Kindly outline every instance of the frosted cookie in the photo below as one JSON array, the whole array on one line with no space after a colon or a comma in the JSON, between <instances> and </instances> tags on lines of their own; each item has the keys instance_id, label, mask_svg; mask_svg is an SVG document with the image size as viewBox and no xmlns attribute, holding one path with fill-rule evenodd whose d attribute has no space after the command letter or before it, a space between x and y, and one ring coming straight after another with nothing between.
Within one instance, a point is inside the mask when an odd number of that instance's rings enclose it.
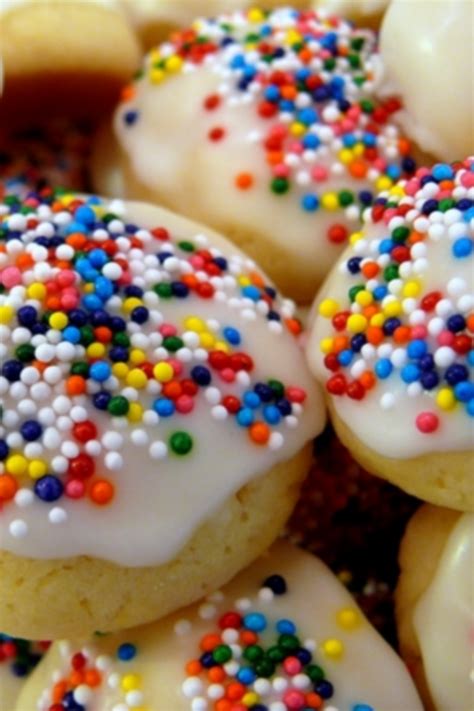
<instances>
[{"instance_id":1,"label":"frosted cookie","mask_svg":"<svg viewBox=\"0 0 474 711\"><path fill-rule=\"evenodd\" d=\"M299 711L316 709L354 711L392 711L396 709L422 710L414 685L402 662L365 619L344 587L319 560L287 544L280 543L227 586L201 603L157 623L83 644L62 642L56 644L25 687L18 703L18 711L28 708L49 711L79 705L84 711L127 710L135 707L179 711Z\"/></svg>"},{"instance_id":2,"label":"frosted cookie","mask_svg":"<svg viewBox=\"0 0 474 711\"><path fill-rule=\"evenodd\" d=\"M50 643L44 642L30 642L26 640L11 638L0 633L0 711L13 711L17 698L26 679L48 648Z\"/></svg>"},{"instance_id":3,"label":"frosted cookie","mask_svg":"<svg viewBox=\"0 0 474 711\"><path fill-rule=\"evenodd\" d=\"M356 225L363 206L370 205L377 190L390 187L395 179L414 170L408 142L400 136L390 117L400 107L397 101L376 102L374 95L381 71L375 36L370 30L358 30L342 19L282 8L268 13L252 10L195 22L192 28L174 35L170 41L149 52L139 80L124 91L123 101L115 113L114 128L122 154L127 197L153 200L219 229L259 261L283 292L301 302L308 302L345 243L351 226Z\"/></svg>"},{"instance_id":4,"label":"frosted cookie","mask_svg":"<svg viewBox=\"0 0 474 711\"><path fill-rule=\"evenodd\" d=\"M196 17L209 16L214 16L220 13L234 11L239 9L252 8L256 3L249 0L118 0L145 47L150 48L156 43L163 40L173 31L190 25ZM283 0L267 0L264 4L266 8L288 4ZM304 8L309 6L311 0L294 0L291 6Z\"/></svg>"},{"instance_id":5,"label":"frosted cookie","mask_svg":"<svg viewBox=\"0 0 474 711\"><path fill-rule=\"evenodd\" d=\"M402 653L413 672L427 709L441 711L471 711L474 694L473 655L474 597L473 563L474 559L474 514L462 514L446 509L424 506L411 520L402 544L400 556L401 574L396 594L399 636Z\"/></svg>"},{"instance_id":6,"label":"frosted cookie","mask_svg":"<svg viewBox=\"0 0 474 711\"><path fill-rule=\"evenodd\" d=\"M112 0L34 0L3 0L0 4L0 45L4 68L4 90L1 107L1 122L14 125L45 121L52 114L89 117L103 111L117 100L120 86L129 79L138 66L140 54L137 40L118 5Z\"/></svg>"},{"instance_id":7,"label":"frosted cookie","mask_svg":"<svg viewBox=\"0 0 474 711\"><path fill-rule=\"evenodd\" d=\"M19 636L48 639L117 629L154 619L195 599L229 578L269 546L292 509L311 454L308 441L324 427L324 408L296 340L301 328L292 303L281 299L254 263L221 237L173 214L144 204L125 204L70 193L45 199L10 200L1 207L0 304L2 427L0 431L0 599L0 629Z\"/></svg>"},{"instance_id":8,"label":"frosted cookie","mask_svg":"<svg viewBox=\"0 0 474 711\"><path fill-rule=\"evenodd\" d=\"M473 77L474 63L472 53L474 12L472 2L468 0L441 0L410 2L403 0L393 0L384 18L381 30L380 47L386 70L387 89L392 93L397 93L403 101L404 109L398 114L397 119L405 132L425 151L443 160L452 161L474 153L474 125L472 119L472 108L474 104L474 88Z\"/></svg>"},{"instance_id":9,"label":"frosted cookie","mask_svg":"<svg viewBox=\"0 0 474 711\"><path fill-rule=\"evenodd\" d=\"M325 386L334 424L343 442L367 470L386 478L419 498L465 511L474 509L473 467L474 401L473 364L474 305L473 282L474 158L452 166L445 164L419 170L414 178L382 193L364 215L364 228L350 237L351 245L329 277L315 303L313 321L307 351L310 367Z\"/></svg>"}]
</instances>

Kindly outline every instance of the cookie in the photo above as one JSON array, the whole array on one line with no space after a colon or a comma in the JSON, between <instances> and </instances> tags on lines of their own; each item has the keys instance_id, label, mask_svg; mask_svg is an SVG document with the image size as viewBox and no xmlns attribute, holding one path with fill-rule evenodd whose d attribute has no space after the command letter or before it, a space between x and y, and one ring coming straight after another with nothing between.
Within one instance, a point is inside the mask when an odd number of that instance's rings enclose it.
<instances>
[{"instance_id":1,"label":"cookie","mask_svg":"<svg viewBox=\"0 0 474 711\"><path fill-rule=\"evenodd\" d=\"M0 711L12 711L15 707L18 696L28 676L33 670L49 647L49 642L32 642L25 640L12 638L0 633Z\"/></svg>"},{"instance_id":2,"label":"cookie","mask_svg":"<svg viewBox=\"0 0 474 711\"><path fill-rule=\"evenodd\" d=\"M6 241L0 256L2 361L0 389L4 403L1 434L0 517L0 629L17 636L46 639L108 631L148 621L188 603L228 579L270 545L292 509L311 457L309 442L325 425L323 400L308 371L297 339L301 328L292 303L280 297L255 264L221 237L202 227L154 207L60 193L45 199L32 197L1 206L2 232Z\"/></svg>"},{"instance_id":3,"label":"cookie","mask_svg":"<svg viewBox=\"0 0 474 711\"><path fill-rule=\"evenodd\" d=\"M29 126L37 122L47 123L51 115L75 117L84 116L88 118L99 115L112 106L118 97L120 86L130 78L138 66L140 54L138 41L119 7L111 0L34 0L2 0L0 8L0 44L4 70L4 91L1 103L1 122L13 126L24 125Z\"/></svg>"},{"instance_id":4,"label":"cookie","mask_svg":"<svg viewBox=\"0 0 474 711\"><path fill-rule=\"evenodd\" d=\"M83 643L57 642L25 687L18 703L18 709L33 708L44 711L79 703L86 710L157 708L176 711L212 709L216 711L301 711L305 709L347 709L351 711L392 711L396 709L423 710L414 686L402 662L373 629L342 585L319 560L287 544L280 543L222 590L213 594L203 602L152 625Z\"/></svg>"},{"instance_id":5,"label":"cookie","mask_svg":"<svg viewBox=\"0 0 474 711\"><path fill-rule=\"evenodd\" d=\"M270 12L251 10L211 20L200 20L148 54L139 79L125 90L114 119L114 130L122 160L126 196L157 202L221 230L261 264L284 293L300 302L309 302L346 243L351 226L357 225L361 209L372 202L377 190L391 186L396 179L415 170L409 144L398 132L391 117L399 108L399 101L378 102L375 95L382 72L374 32L354 28L347 21L318 13L281 9Z\"/></svg>"},{"instance_id":6,"label":"cookie","mask_svg":"<svg viewBox=\"0 0 474 711\"><path fill-rule=\"evenodd\" d=\"M396 592L398 629L402 654L413 672L427 709L442 711L468 711L472 708L473 688L472 661L472 631L474 624L474 591L472 575L472 566L474 551L474 515L426 505L420 509L409 523L400 551L401 574Z\"/></svg>"},{"instance_id":7,"label":"cookie","mask_svg":"<svg viewBox=\"0 0 474 711\"><path fill-rule=\"evenodd\" d=\"M364 228L351 236L351 245L329 277L315 303L307 350L310 367L325 387L333 422L342 440L364 467L426 501L462 510L474 510L474 490L472 484L474 394L473 369L474 299L472 288L474 158L453 165L437 164L431 169L420 169L413 180L402 182L379 196L374 205L364 213Z\"/></svg>"},{"instance_id":8,"label":"cookie","mask_svg":"<svg viewBox=\"0 0 474 711\"><path fill-rule=\"evenodd\" d=\"M471 48L473 40L473 9L470 0L453 0L449 2L424 2L408 3L403 0L392 0L382 23L380 39L380 48L386 70L386 86L388 91L401 97L405 108L396 116L403 130L426 152L444 161L454 161L474 153L474 135L471 111L474 99L474 89L472 78L474 66Z\"/></svg>"}]
</instances>

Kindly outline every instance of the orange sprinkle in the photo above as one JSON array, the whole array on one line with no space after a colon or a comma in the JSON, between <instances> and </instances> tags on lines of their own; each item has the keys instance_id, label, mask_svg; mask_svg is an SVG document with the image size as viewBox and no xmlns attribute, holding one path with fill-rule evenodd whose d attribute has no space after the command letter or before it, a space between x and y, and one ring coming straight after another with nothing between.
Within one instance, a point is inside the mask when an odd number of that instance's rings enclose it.
<instances>
[{"instance_id":1,"label":"orange sprinkle","mask_svg":"<svg viewBox=\"0 0 474 711\"><path fill-rule=\"evenodd\" d=\"M375 385L376 381L374 374L371 371L367 370L360 376L359 380L362 386L367 390L369 390Z\"/></svg>"},{"instance_id":2,"label":"orange sprinkle","mask_svg":"<svg viewBox=\"0 0 474 711\"><path fill-rule=\"evenodd\" d=\"M113 336L112 330L104 326L100 326L94 329L94 335L96 339L102 343L111 343Z\"/></svg>"},{"instance_id":3,"label":"orange sprinkle","mask_svg":"<svg viewBox=\"0 0 474 711\"><path fill-rule=\"evenodd\" d=\"M213 650L217 646L221 644L221 636L216 633L209 633L204 636L201 640L200 645L200 649L205 652L209 652Z\"/></svg>"},{"instance_id":4,"label":"orange sprinkle","mask_svg":"<svg viewBox=\"0 0 474 711\"><path fill-rule=\"evenodd\" d=\"M383 342L384 338L384 333L382 328L375 326L368 326L365 334L368 342L373 345L378 345Z\"/></svg>"},{"instance_id":5,"label":"orange sprinkle","mask_svg":"<svg viewBox=\"0 0 474 711\"><path fill-rule=\"evenodd\" d=\"M181 281L186 284L186 285L191 290L196 288L199 282L194 274L183 274L181 277Z\"/></svg>"},{"instance_id":6,"label":"orange sprinkle","mask_svg":"<svg viewBox=\"0 0 474 711\"><path fill-rule=\"evenodd\" d=\"M216 666L209 669L207 675L210 682L214 683L218 683L222 682L225 678L226 674L222 667Z\"/></svg>"},{"instance_id":7,"label":"orange sprinkle","mask_svg":"<svg viewBox=\"0 0 474 711\"><path fill-rule=\"evenodd\" d=\"M254 178L252 174L248 172L243 172L236 175L235 179L235 183L236 187L242 190L246 190L252 187L254 183Z\"/></svg>"},{"instance_id":8,"label":"orange sprinkle","mask_svg":"<svg viewBox=\"0 0 474 711\"><path fill-rule=\"evenodd\" d=\"M406 326L401 326L396 328L393 334L393 339L394 337L395 342L400 344L405 343L410 339L410 335L411 329Z\"/></svg>"},{"instance_id":9,"label":"orange sprinkle","mask_svg":"<svg viewBox=\"0 0 474 711\"><path fill-rule=\"evenodd\" d=\"M380 269L377 263L373 262L368 262L363 265L361 270L364 276L368 279L373 278L379 273Z\"/></svg>"},{"instance_id":10,"label":"orange sprinkle","mask_svg":"<svg viewBox=\"0 0 474 711\"><path fill-rule=\"evenodd\" d=\"M70 685L75 688L84 682L84 672L81 670L72 670L68 678L69 682Z\"/></svg>"},{"instance_id":11,"label":"orange sprinkle","mask_svg":"<svg viewBox=\"0 0 474 711\"><path fill-rule=\"evenodd\" d=\"M305 701L305 705L311 708L317 709L321 707L322 703L322 698L317 694L313 692L311 692L306 695Z\"/></svg>"},{"instance_id":12,"label":"orange sprinkle","mask_svg":"<svg viewBox=\"0 0 474 711\"><path fill-rule=\"evenodd\" d=\"M238 682L233 682L228 685L225 695L227 699L234 701L240 700L246 692L246 687L242 684Z\"/></svg>"},{"instance_id":13,"label":"orange sprinkle","mask_svg":"<svg viewBox=\"0 0 474 711\"><path fill-rule=\"evenodd\" d=\"M266 423L262 422L255 422L250 426L249 430L250 438L257 444L265 444L268 442L270 435L270 429Z\"/></svg>"},{"instance_id":14,"label":"orange sprinkle","mask_svg":"<svg viewBox=\"0 0 474 711\"><path fill-rule=\"evenodd\" d=\"M16 266L21 270L25 270L33 266L34 262L33 258L29 254L23 253L18 256L16 260Z\"/></svg>"},{"instance_id":15,"label":"orange sprinkle","mask_svg":"<svg viewBox=\"0 0 474 711\"><path fill-rule=\"evenodd\" d=\"M250 630L243 630L240 635L240 639L242 643L246 645L250 645L255 644L258 640L258 635L254 632Z\"/></svg>"},{"instance_id":16,"label":"orange sprinkle","mask_svg":"<svg viewBox=\"0 0 474 711\"><path fill-rule=\"evenodd\" d=\"M410 141L404 137L400 137L398 141L398 146L399 150L402 155L406 155L410 152L411 148Z\"/></svg>"},{"instance_id":17,"label":"orange sprinkle","mask_svg":"<svg viewBox=\"0 0 474 711\"><path fill-rule=\"evenodd\" d=\"M71 395L75 395L82 394L86 392L86 381L82 376L78 375L72 375L67 378L66 383L66 390L67 394Z\"/></svg>"},{"instance_id":18,"label":"orange sprinkle","mask_svg":"<svg viewBox=\"0 0 474 711\"><path fill-rule=\"evenodd\" d=\"M66 238L66 243L71 246L76 250L82 249L85 245L87 241L85 236L81 233L72 233Z\"/></svg>"},{"instance_id":19,"label":"orange sprinkle","mask_svg":"<svg viewBox=\"0 0 474 711\"><path fill-rule=\"evenodd\" d=\"M265 282L260 273L253 271L249 273L249 277L251 280L253 285L264 288L263 287L265 286Z\"/></svg>"},{"instance_id":20,"label":"orange sprinkle","mask_svg":"<svg viewBox=\"0 0 474 711\"><path fill-rule=\"evenodd\" d=\"M215 711L232 711L233 706L232 703L227 699L224 698L217 700L214 706Z\"/></svg>"},{"instance_id":21,"label":"orange sprinkle","mask_svg":"<svg viewBox=\"0 0 474 711\"><path fill-rule=\"evenodd\" d=\"M284 162L284 154L280 151L270 151L266 153L266 159L268 164L273 165L278 165Z\"/></svg>"},{"instance_id":22,"label":"orange sprinkle","mask_svg":"<svg viewBox=\"0 0 474 711\"><path fill-rule=\"evenodd\" d=\"M45 304L46 308L50 310L56 311L61 309L61 301L59 297L55 295L54 296L50 296L46 299Z\"/></svg>"},{"instance_id":23,"label":"orange sprinkle","mask_svg":"<svg viewBox=\"0 0 474 711\"><path fill-rule=\"evenodd\" d=\"M295 99L297 95L297 91L295 87L291 85L285 85L280 89L280 93L283 98L287 100L291 100Z\"/></svg>"},{"instance_id":24,"label":"orange sprinkle","mask_svg":"<svg viewBox=\"0 0 474 711\"><path fill-rule=\"evenodd\" d=\"M422 241L425 239L425 235L414 230L413 230L410 235L408 239L408 243L414 244Z\"/></svg>"},{"instance_id":25,"label":"orange sprinkle","mask_svg":"<svg viewBox=\"0 0 474 711\"><path fill-rule=\"evenodd\" d=\"M346 336L338 335L339 336L335 336L333 343L333 350L336 354L348 348L349 340Z\"/></svg>"},{"instance_id":26,"label":"orange sprinkle","mask_svg":"<svg viewBox=\"0 0 474 711\"><path fill-rule=\"evenodd\" d=\"M163 395L168 398L173 399L179 397L182 393L183 389L179 381L175 380L171 380L163 385Z\"/></svg>"},{"instance_id":27,"label":"orange sprinkle","mask_svg":"<svg viewBox=\"0 0 474 711\"><path fill-rule=\"evenodd\" d=\"M66 681L62 680L63 681L58 682L53 686L52 693L52 700L54 704L60 704L64 696L68 689L68 685L67 685Z\"/></svg>"},{"instance_id":28,"label":"orange sprinkle","mask_svg":"<svg viewBox=\"0 0 474 711\"><path fill-rule=\"evenodd\" d=\"M114 495L114 487L111 482L105 479L99 479L94 482L91 487L89 495L93 502L99 505L105 505L109 503L112 499Z\"/></svg>"},{"instance_id":29,"label":"orange sprinkle","mask_svg":"<svg viewBox=\"0 0 474 711\"><path fill-rule=\"evenodd\" d=\"M352 161L348 166L349 173L354 177L359 179L361 178L365 178L367 174L368 170L368 166L364 161L356 159L357 160Z\"/></svg>"},{"instance_id":30,"label":"orange sprinkle","mask_svg":"<svg viewBox=\"0 0 474 711\"><path fill-rule=\"evenodd\" d=\"M191 660L186 664L185 668L186 674L189 676L196 676L200 674L202 670L202 666L199 660Z\"/></svg>"},{"instance_id":31,"label":"orange sprinkle","mask_svg":"<svg viewBox=\"0 0 474 711\"><path fill-rule=\"evenodd\" d=\"M363 315L369 320L378 313L381 311L377 305L378 304L371 304L363 308Z\"/></svg>"},{"instance_id":32,"label":"orange sprinkle","mask_svg":"<svg viewBox=\"0 0 474 711\"><path fill-rule=\"evenodd\" d=\"M294 335L298 335L301 333L302 329L300 322L296 319L287 319L286 318L285 323L289 331Z\"/></svg>"},{"instance_id":33,"label":"orange sprinkle","mask_svg":"<svg viewBox=\"0 0 474 711\"><path fill-rule=\"evenodd\" d=\"M90 687L94 688L100 685L102 680L102 676L97 669L89 669L85 671L84 679L84 683Z\"/></svg>"},{"instance_id":34,"label":"orange sprinkle","mask_svg":"<svg viewBox=\"0 0 474 711\"><path fill-rule=\"evenodd\" d=\"M136 94L136 90L134 85L133 84L129 84L122 88L120 99L125 102L128 101L132 100L135 96Z\"/></svg>"},{"instance_id":35,"label":"orange sprinkle","mask_svg":"<svg viewBox=\"0 0 474 711\"><path fill-rule=\"evenodd\" d=\"M7 501L12 499L15 495L18 488L18 484L15 478L9 474L3 474L0 478L0 501Z\"/></svg>"},{"instance_id":36,"label":"orange sprinkle","mask_svg":"<svg viewBox=\"0 0 474 711\"><path fill-rule=\"evenodd\" d=\"M474 313L473 313L469 315L466 320L467 324L467 329L472 333L474 333Z\"/></svg>"}]
</instances>

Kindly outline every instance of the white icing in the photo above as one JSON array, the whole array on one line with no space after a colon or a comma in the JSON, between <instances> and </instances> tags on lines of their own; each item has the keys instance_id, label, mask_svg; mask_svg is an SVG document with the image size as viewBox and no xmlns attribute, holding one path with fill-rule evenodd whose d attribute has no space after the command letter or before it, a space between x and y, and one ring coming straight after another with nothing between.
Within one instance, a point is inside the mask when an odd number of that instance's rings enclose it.
<instances>
[{"instance_id":1,"label":"white icing","mask_svg":"<svg viewBox=\"0 0 474 711\"><path fill-rule=\"evenodd\" d=\"M392 0L384 19L381 30L381 52L387 72L386 90L391 93L395 91L401 95L406 110L400 113L398 119L404 130L426 151L444 160L459 160L474 150L474 129L472 121L472 107L474 99L474 84L472 66L473 5L471 0L439 0L411 2L404 0Z\"/></svg>"},{"instance_id":2,"label":"white icing","mask_svg":"<svg viewBox=\"0 0 474 711\"><path fill-rule=\"evenodd\" d=\"M374 167L364 179L354 179L338 159L342 144L333 134L335 102L312 103L307 94L301 93L302 107L311 105L321 114L321 121L310 128L321 140L321 146L300 156L283 151L291 168L291 189L288 194L275 196L270 189L272 171L266 161L264 137L271 126L287 120L281 115L269 120L258 115L258 104L262 100L263 88L255 82L255 89L242 91L235 88L240 76L227 68L236 46L211 56L200 67L186 61L180 73L157 84L151 83L147 75L155 56L150 54L145 64L145 78L134 85L136 95L117 109L114 120L114 130L132 173L157 199L174 209L228 233L241 232L242 244L264 239L270 248L259 250L263 264L277 281L285 263L290 275L284 288L291 289L291 283L303 283L306 294L297 298L308 302L342 248L330 242L327 235L330 226L338 223L353 228L357 223L360 211L354 206L345 209L305 211L300 202L306 194L322 195L346 189L355 194L362 190L373 188L381 174ZM381 72L380 61L375 49L375 36L367 29L363 55L364 71L372 71L375 79L362 89L357 88L341 62L340 74L345 77L350 102L368 96L378 84ZM379 153L390 162L397 163L399 134L391 123L381 126ZM295 54L290 51L280 65L259 62L258 67L264 74L277 68L293 73L301 66ZM235 188L235 175L249 171L255 179L252 188L244 191ZM282 10L272 14L271 22L277 27L292 27L296 22ZM230 18L236 25L235 36L259 26L248 22L237 13ZM222 103L218 110L205 111L203 101L213 92L221 95ZM222 140L213 143L208 137L209 131L216 126L223 127L226 133ZM327 180L312 180L311 171L317 166L329 171ZM138 120L132 125L125 123L124 116L130 111L138 111ZM359 136L370 119L363 115L355 130ZM336 30L345 39L351 31L350 25L344 24ZM126 186L128 197L140 197L140 191ZM284 30L272 44L283 44ZM205 26L203 32L212 35L213 30ZM172 51L165 45L163 56ZM327 27L318 19L316 27Z\"/></svg>"},{"instance_id":3,"label":"white icing","mask_svg":"<svg viewBox=\"0 0 474 711\"><path fill-rule=\"evenodd\" d=\"M0 0L0 15L23 6L31 6L33 0ZM102 5L111 9L118 9L118 0L87 0L88 4ZM35 4L41 4L41 0L36 0ZM56 0L57 4L61 5L61 0Z\"/></svg>"},{"instance_id":4,"label":"white icing","mask_svg":"<svg viewBox=\"0 0 474 711\"><path fill-rule=\"evenodd\" d=\"M474 581L473 577L474 563L474 514L464 514L459 519L448 537L431 583L418 601L413 614L414 625L420 646L426 678L435 707L441 711L470 711L474 695Z\"/></svg>"},{"instance_id":5,"label":"white icing","mask_svg":"<svg viewBox=\"0 0 474 711\"><path fill-rule=\"evenodd\" d=\"M221 300L192 298L160 301L156 317L182 328L185 317L198 316L217 330L232 325L241 331L242 343L236 350L244 350L254 358L255 369L250 378L243 372L232 385L224 385L216 375L213 384L224 393L242 396L249 384L274 378L306 389L309 398L294 428L282 418L267 446L258 446L250 441L246 428L240 427L230 415L224 422L215 414L201 389L193 413L160 419L153 411L146 413L144 421L132 425L124 418L118 421L92 407L88 396L64 397L64 381L60 371L50 372L52 385L42 382L30 384L32 396L42 397L41 407L53 405L40 442L44 457L59 477L68 469L68 457L75 457L79 449L71 433L72 420L80 421L88 414L96 424L101 438L108 431L108 439L87 443L85 450L97 461L97 473L109 477L116 489L116 498L106 507L97 507L86 499L72 500L64 497L58 502L46 503L31 496L29 491L20 489L14 502L5 507L0 516L0 538L3 548L19 555L36 558L56 558L88 554L129 566L152 565L166 562L176 554L202 522L206 520L238 489L279 462L288 460L324 426L324 412L321 397L305 367L303 355L292 336L267 320L250 301L240 298L235 279L230 274L220 285ZM148 229L164 224L176 240L196 238L196 226L164 211L131 202L124 210L124 219ZM25 417L14 397L16 390L3 379L4 435L15 432ZM166 455L169 436L180 429L190 433L194 442L192 453L182 457ZM200 243L219 246L229 258L237 277L252 264L218 236L208 241L201 235ZM161 341L151 318L146 324L134 327L134 346L141 347L143 335L154 333L159 341L150 341L146 350L151 361L156 363L163 358L153 354ZM207 356L193 334L183 357L191 359L190 368ZM132 262L135 279L143 278L143 255L140 251ZM158 382L151 395L135 394L149 408L160 388ZM52 343L37 346L46 360L55 351ZM153 254L163 245L151 239L146 253ZM119 303L114 307L111 299L106 307L109 312L123 315ZM170 260L166 268L189 269L178 260ZM66 363L71 344L63 343ZM118 203L107 203L111 210L122 208ZM1 296L0 304L7 303L10 297ZM13 221L21 229L21 219ZM155 272L160 270L152 258Z\"/></svg>"},{"instance_id":6,"label":"white icing","mask_svg":"<svg viewBox=\"0 0 474 711\"><path fill-rule=\"evenodd\" d=\"M372 347L365 346L352 362L351 367L360 362L370 369L378 358L391 358L394 369L389 378L376 380L376 384L361 401L352 400L347 396L330 396L336 413L362 442L381 455L398 459L407 459L436 451L469 451L472 447L474 428L473 418L465 412L463 404L458 403L454 409L447 411L438 408L435 399L439 389L421 391L416 382L408 385L400 378L400 369L408 361L405 348L399 348L389 339L384 339L379 352ZM450 313L459 311L461 302L456 290L459 285L468 300L467 316L471 307L473 283L472 259L455 259L452 254L453 241L448 218L439 223L436 213L432 213L423 232L436 221L439 226L435 238L430 237L413 248L412 263L419 261L413 255L426 254L415 275L419 279L421 290L415 300L422 324L428 327L429 333L427 340L430 352L436 352L441 374L449 363L443 361L446 356L456 358L452 349L437 348L435 338L445 327L445 319ZM367 221L364 231L364 238L347 250L333 271L315 302L307 351L309 365L318 378L325 383L332 374L324 365L324 355L321 350L321 340L336 335L330 320L316 315L321 302L328 298L340 303L341 309L351 308L347 294L350 287L366 280L360 275L351 276L343 266L351 256L373 256L379 242L390 235L391 230L382 222L372 225ZM426 319L418 307L424 295L437 290L452 297L447 315L441 319L436 311ZM426 411L435 412L440 420L440 425L434 434L421 433L415 424L417 415ZM474 236L473 227L464 222L463 234ZM414 211L414 225L422 229L419 214ZM412 304L407 304L408 311L413 313ZM407 321L407 313L403 313L402 320ZM357 305L352 305L352 311L357 312ZM458 226L463 224L458 215Z\"/></svg>"},{"instance_id":7,"label":"white icing","mask_svg":"<svg viewBox=\"0 0 474 711\"><path fill-rule=\"evenodd\" d=\"M261 644L266 649L276 642L275 623L282 618L296 623L298 637L307 649L313 649L314 663L319 664L334 687L334 696L325 702L323 707L348 711L364 704L377 711L392 711L396 709L422 711L422 706L412 681L402 662L364 617L347 591L321 561L285 543L278 543L273 549L225 587L222 594L209 598L214 616L203 614L204 606L195 605L152 625L106 637L85 645L56 643L20 697L19 707L35 703L40 711L46 711L51 698L49 680L68 673L70 656L83 649L106 670L106 677L100 688L94 690L88 711L106 711L129 708L120 682L126 674L139 674L139 690L146 708L180 711L202 708L196 698L213 699L220 689L209 686L204 673L199 677L186 677L184 669L187 662L200 656L199 643L204 634L219 632L218 619L227 611L238 610L244 615L250 612L261 612L267 619L268 627L261 635ZM282 698L285 688L305 689L305 674L291 678L278 666L275 673L269 680L261 678L255 681L253 688L270 708L288 708L271 704ZM285 595L262 594L261 587L264 580L272 574L283 575L289 589ZM115 655L118 646L126 642L135 644L138 655L130 662L119 662ZM328 656L325 645L326 640L336 640L343 645L338 658ZM224 632L226 644L238 645L238 637L231 628ZM239 663L233 658L225 667L229 674L238 671ZM344 627L341 623L342 610L354 624Z\"/></svg>"},{"instance_id":8,"label":"white icing","mask_svg":"<svg viewBox=\"0 0 474 711\"><path fill-rule=\"evenodd\" d=\"M323 8L330 12L360 23L368 19L379 18L390 4L391 0L313 0L314 6L318 9Z\"/></svg>"}]
</instances>

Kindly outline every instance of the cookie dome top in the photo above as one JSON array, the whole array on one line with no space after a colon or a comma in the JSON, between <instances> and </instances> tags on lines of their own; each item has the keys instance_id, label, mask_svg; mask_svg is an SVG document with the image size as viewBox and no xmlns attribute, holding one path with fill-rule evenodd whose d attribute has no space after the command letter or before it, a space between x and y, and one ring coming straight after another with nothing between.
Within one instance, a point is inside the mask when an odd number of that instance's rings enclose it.
<instances>
[{"instance_id":1,"label":"cookie dome top","mask_svg":"<svg viewBox=\"0 0 474 711\"><path fill-rule=\"evenodd\" d=\"M408 141L399 134L390 117L401 107L397 100L378 101L376 96L382 73L374 32L356 28L344 20L320 12L283 9L266 12L255 9L196 21L190 29L178 33L149 53L137 81L125 90L114 120L115 132L137 179L174 208L222 228L231 223L276 245L305 256L308 271L311 265L313 288L337 256L337 248L347 240L349 223L358 219L361 208L371 203L376 192L389 187L400 177L410 175L415 168Z\"/></svg>"},{"instance_id":2,"label":"cookie dome top","mask_svg":"<svg viewBox=\"0 0 474 711\"><path fill-rule=\"evenodd\" d=\"M338 415L364 443L377 452L394 458L408 458L433 451L468 450L472 447L474 404L473 365L474 306L473 283L474 208L474 158L453 165L441 164L419 170L411 180L401 182L378 197L374 205L365 212L363 229L350 237L351 244L323 287L315 305L314 322L307 350L310 366L324 384Z\"/></svg>"},{"instance_id":3,"label":"cookie dome top","mask_svg":"<svg viewBox=\"0 0 474 711\"><path fill-rule=\"evenodd\" d=\"M196 529L233 493L255 476L292 457L324 425L324 410L295 338L301 330L292 303L281 299L255 265L222 238L168 212L142 204L126 204L72 194L53 193L48 197L9 198L0 206L0 305L2 421L0 431L0 537L3 549L34 558L54 558L87 553L131 566L164 562L172 558Z\"/></svg>"}]
</instances>

